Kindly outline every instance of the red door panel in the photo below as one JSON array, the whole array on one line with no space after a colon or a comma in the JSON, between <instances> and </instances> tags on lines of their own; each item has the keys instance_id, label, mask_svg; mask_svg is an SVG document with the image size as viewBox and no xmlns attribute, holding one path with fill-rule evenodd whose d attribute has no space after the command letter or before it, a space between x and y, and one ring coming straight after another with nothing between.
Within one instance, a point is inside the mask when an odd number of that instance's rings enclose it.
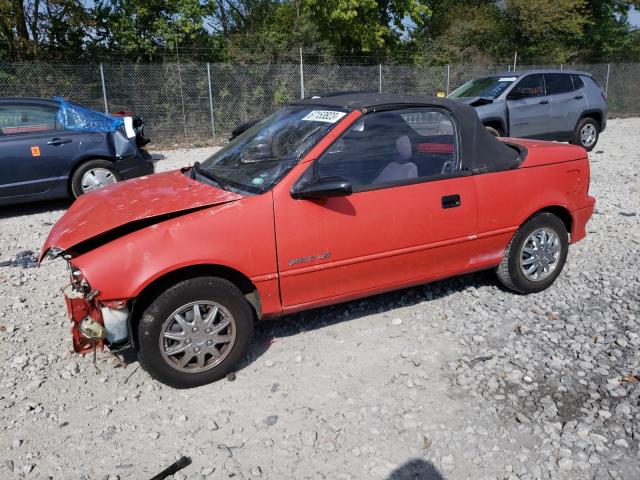
<instances>
[{"instance_id":1,"label":"red door panel","mask_svg":"<svg viewBox=\"0 0 640 480\"><path fill-rule=\"evenodd\" d=\"M290 182L283 182L274 193L274 201L278 263L283 307L313 303L328 298L381 289L386 285L410 283L414 280L463 270L471 258L471 245L477 222L475 189L472 177L454 178L356 193L350 196L323 200L295 200L289 195ZM443 208L441 198L459 194L461 202L459 207ZM301 164L289 178L297 178L307 166Z\"/></svg>"}]
</instances>

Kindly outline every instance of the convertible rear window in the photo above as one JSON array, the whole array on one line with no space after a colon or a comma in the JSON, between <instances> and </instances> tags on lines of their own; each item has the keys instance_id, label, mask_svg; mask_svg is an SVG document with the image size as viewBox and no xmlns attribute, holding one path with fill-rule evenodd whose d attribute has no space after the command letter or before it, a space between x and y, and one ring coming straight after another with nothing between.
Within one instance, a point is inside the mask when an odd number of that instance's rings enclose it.
<instances>
[{"instance_id":1,"label":"convertible rear window","mask_svg":"<svg viewBox=\"0 0 640 480\"><path fill-rule=\"evenodd\" d=\"M301 158L309 150L336 124L348 113L344 110L333 108L298 106L290 106L282 109L253 126L222 149L203 162L198 168L203 174L213 179L224 188L230 187L239 191L259 194L268 190L280 180Z\"/></svg>"}]
</instances>

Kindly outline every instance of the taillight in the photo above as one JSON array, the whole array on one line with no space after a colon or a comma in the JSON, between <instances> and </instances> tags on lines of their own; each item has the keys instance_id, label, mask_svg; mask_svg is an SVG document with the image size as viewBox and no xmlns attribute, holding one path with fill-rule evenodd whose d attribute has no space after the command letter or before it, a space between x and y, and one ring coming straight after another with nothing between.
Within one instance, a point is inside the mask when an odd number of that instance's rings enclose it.
<instances>
[{"instance_id":1,"label":"taillight","mask_svg":"<svg viewBox=\"0 0 640 480\"><path fill-rule=\"evenodd\" d=\"M601 92L603 97L606 102L608 102L608 93L605 91L603 91Z\"/></svg>"}]
</instances>

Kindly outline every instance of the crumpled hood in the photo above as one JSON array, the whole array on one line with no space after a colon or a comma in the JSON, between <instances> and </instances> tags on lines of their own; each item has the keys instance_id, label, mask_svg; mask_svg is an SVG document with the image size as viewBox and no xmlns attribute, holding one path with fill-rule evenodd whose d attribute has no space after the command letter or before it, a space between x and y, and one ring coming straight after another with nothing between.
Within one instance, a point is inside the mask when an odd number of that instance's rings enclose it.
<instances>
[{"instance_id":1,"label":"crumpled hood","mask_svg":"<svg viewBox=\"0 0 640 480\"><path fill-rule=\"evenodd\" d=\"M487 97L481 97L475 96L477 97L462 97L453 99L463 103L475 107L493 103L494 99Z\"/></svg>"},{"instance_id":2,"label":"crumpled hood","mask_svg":"<svg viewBox=\"0 0 640 480\"><path fill-rule=\"evenodd\" d=\"M191 211L242 199L242 195L222 190L191 179L180 171L172 171L139 178L111 185L79 197L52 229L43 247L39 260L40 262L51 248L68 250L79 244L95 238L125 226L156 218L160 221L167 216Z\"/></svg>"}]
</instances>

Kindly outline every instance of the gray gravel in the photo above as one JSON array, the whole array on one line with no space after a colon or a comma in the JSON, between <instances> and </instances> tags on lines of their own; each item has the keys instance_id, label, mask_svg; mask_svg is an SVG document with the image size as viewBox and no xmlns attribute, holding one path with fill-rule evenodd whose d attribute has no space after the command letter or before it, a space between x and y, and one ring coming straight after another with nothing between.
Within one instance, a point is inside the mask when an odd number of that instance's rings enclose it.
<instances>
[{"instance_id":1,"label":"gray gravel","mask_svg":"<svg viewBox=\"0 0 640 480\"><path fill-rule=\"evenodd\" d=\"M592 156L592 194L598 198L597 212L588 226L588 238L570 248L568 263L555 285L543 293L522 297L500 290L491 272L475 274L301 314L260 325L255 342L235 381L225 381L188 391L175 391L152 380L129 355L122 361L100 352L96 371L90 358L70 354L69 328L60 292L67 276L62 260L35 268L34 259L52 224L64 213L65 201L0 210L0 479L147 479L184 454L192 457L193 463L174 478L383 479L640 479L640 273L637 266L640 241L640 119L612 120ZM205 158L209 149L167 152L158 169L167 169Z\"/></svg>"}]
</instances>

